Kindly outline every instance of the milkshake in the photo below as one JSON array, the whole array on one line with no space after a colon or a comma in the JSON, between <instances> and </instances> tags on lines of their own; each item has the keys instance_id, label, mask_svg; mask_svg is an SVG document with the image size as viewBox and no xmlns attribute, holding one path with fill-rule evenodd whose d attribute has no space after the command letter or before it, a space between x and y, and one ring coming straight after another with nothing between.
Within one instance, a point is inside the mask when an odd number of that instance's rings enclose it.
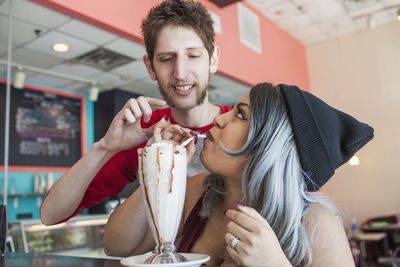
<instances>
[{"instance_id":1,"label":"milkshake","mask_svg":"<svg viewBox=\"0 0 400 267\"><path fill-rule=\"evenodd\" d=\"M149 147L145 147L138 150L139 164L138 175L146 210L147 218L152 231L153 237L157 243L156 252L150 258L146 260L146 263L171 263L185 261L185 258L178 254L174 253L175 249L174 243L181 220L185 197L187 173L187 168L186 149L181 147L176 147L171 144L162 142L153 144Z\"/></svg>"}]
</instances>

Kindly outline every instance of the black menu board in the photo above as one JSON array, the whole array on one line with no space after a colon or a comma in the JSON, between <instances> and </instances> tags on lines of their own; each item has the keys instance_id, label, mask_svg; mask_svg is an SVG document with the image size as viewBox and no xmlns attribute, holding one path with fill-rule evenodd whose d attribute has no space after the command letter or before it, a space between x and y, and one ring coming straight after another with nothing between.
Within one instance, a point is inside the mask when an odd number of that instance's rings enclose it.
<instances>
[{"instance_id":1,"label":"black menu board","mask_svg":"<svg viewBox=\"0 0 400 267\"><path fill-rule=\"evenodd\" d=\"M35 171L49 171L48 168L55 167L67 168L71 166L80 159L84 150L85 139L84 128L84 111L85 99L83 95L75 94L27 84L23 90L11 88L10 109L9 148L9 162L10 170L15 169L25 171L32 171L32 167ZM0 79L0 109L1 113L0 122L0 150L0 165L4 165L4 140L6 89L6 84ZM40 169L34 167L44 167Z\"/></svg>"}]
</instances>

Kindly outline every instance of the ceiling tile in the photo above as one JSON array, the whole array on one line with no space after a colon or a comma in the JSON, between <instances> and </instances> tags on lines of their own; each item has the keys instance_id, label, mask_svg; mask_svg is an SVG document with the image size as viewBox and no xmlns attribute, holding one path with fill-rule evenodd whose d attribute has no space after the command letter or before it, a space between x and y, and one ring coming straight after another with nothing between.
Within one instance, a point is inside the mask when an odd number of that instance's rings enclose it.
<instances>
[{"instance_id":1,"label":"ceiling tile","mask_svg":"<svg viewBox=\"0 0 400 267\"><path fill-rule=\"evenodd\" d=\"M394 8L390 9L374 14L373 19L376 27L377 26L382 25L392 21L395 21L397 18L397 13L398 8Z\"/></svg>"},{"instance_id":2,"label":"ceiling tile","mask_svg":"<svg viewBox=\"0 0 400 267\"><path fill-rule=\"evenodd\" d=\"M98 74L102 72L101 70L86 66L77 64L71 64L65 63L67 64L60 64L49 69L49 71L51 71L68 75L84 77L89 77Z\"/></svg>"},{"instance_id":3,"label":"ceiling tile","mask_svg":"<svg viewBox=\"0 0 400 267\"><path fill-rule=\"evenodd\" d=\"M155 87L158 88L159 88L158 86L158 82L156 81L154 81L148 76L142 79L138 79L137 81L144 82L148 84L150 84Z\"/></svg>"},{"instance_id":4,"label":"ceiling tile","mask_svg":"<svg viewBox=\"0 0 400 267\"><path fill-rule=\"evenodd\" d=\"M303 14L298 14L296 15L295 15L286 19L277 22L278 26L281 26L281 24L283 28L289 31L296 31L304 28L313 27L313 23L309 17Z\"/></svg>"},{"instance_id":5,"label":"ceiling tile","mask_svg":"<svg viewBox=\"0 0 400 267\"><path fill-rule=\"evenodd\" d=\"M13 16L20 19L35 25L40 25L47 28L52 27L56 27L64 23L70 19L70 17L35 3L31 1L23 0L14 0L12 8ZM4 1L0 6L0 13L7 14L8 16L8 3L11 1Z\"/></svg>"},{"instance_id":6,"label":"ceiling tile","mask_svg":"<svg viewBox=\"0 0 400 267\"><path fill-rule=\"evenodd\" d=\"M296 5L294 4L290 1L281 1L271 6L262 9L264 14L269 18L274 21L281 21L290 17L295 14L299 12Z\"/></svg>"},{"instance_id":7,"label":"ceiling tile","mask_svg":"<svg viewBox=\"0 0 400 267\"><path fill-rule=\"evenodd\" d=\"M107 72L102 72L102 73L89 77L92 79L99 82L101 88L112 88L120 86L129 83L131 83L133 79L131 78L127 79L127 77L122 77L121 79L121 75L119 75Z\"/></svg>"},{"instance_id":8,"label":"ceiling tile","mask_svg":"<svg viewBox=\"0 0 400 267\"><path fill-rule=\"evenodd\" d=\"M8 43L4 42L0 42L0 57L4 56L7 57L8 51Z\"/></svg>"},{"instance_id":9,"label":"ceiling tile","mask_svg":"<svg viewBox=\"0 0 400 267\"><path fill-rule=\"evenodd\" d=\"M255 9L266 8L276 4L280 2L282 2L282 0L267 0L269 1L261 0L246 0L247 3L255 8Z\"/></svg>"},{"instance_id":10,"label":"ceiling tile","mask_svg":"<svg viewBox=\"0 0 400 267\"><path fill-rule=\"evenodd\" d=\"M355 23L359 30L364 30L368 28L368 17L362 17L354 19L353 18L354 23Z\"/></svg>"},{"instance_id":11,"label":"ceiling tile","mask_svg":"<svg viewBox=\"0 0 400 267\"><path fill-rule=\"evenodd\" d=\"M305 27L301 29L295 30L290 32L290 34L298 40L304 40L309 38L314 39L321 39L317 37L323 36L325 35L323 31L318 27L314 26L309 26L311 27Z\"/></svg>"},{"instance_id":12,"label":"ceiling tile","mask_svg":"<svg viewBox=\"0 0 400 267\"><path fill-rule=\"evenodd\" d=\"M210 99L214 99L223 97L228 98L230 98L234 95L229 90L225 90L221 88L222 89L217 89L209 92L209 95Z\"/></svg>"},{"instance_id":13,"label":"ceiling tile","mask_svg":"<svg viewBox=\"0 0 400 267\"><path fill-rule=\"evenodd\" d=\"M27 79L32 81L39 82L53 86L65 87L67 85L71 83L71 80L63 79L52 76L41 74L35 74L33 75L27 75Z\"/></svg>"},{"instance_id":14,"label":"ceiling tile","mask_svg":"<svg viewBox=\"0 0 400 267\"><path fill-rule=\"evenodd\" d=\"M359 8L351 10L348 12L351 17L355 17L364 15L379 11L380 9L381 11L384 7L384 4L379 2L374 1L370 1L369 4L364 5L359 7Z\"/></svg>"},{"instance_id":15,"label":"ceiling tile","mask_svg":"<svg viewBox=\"0 0 400 267\"><path fill-rule=\"evenodd\" d=\"M295 6L301 6L302 8L302 10L307 10L318 7L319 6L325 6L333 3L334 2L338 2L335 0L317 0L319 1L311 0L292 0L293 3L297 5Z\"/></svg>"},{"instance_id":16,"label":"ceiling tile","mask_svg":"<svg viewBox=\"0 0 400 267\"><path fill-rule=\"evenodd\" d=\"M307 37L303 39L302 38L302 42L306 45L309 45L324 41L328 39L329 37L328 35L324 33L325 34L318 35L311 37Z\"/></svg>"},{"instance_id":17,"label":"ceiling tile","mask_svg":"<svg viewBox=\"0 0 400 267\"><path fill-rule=\"evenodd\" d=\"M334 18L328 19L324 21L320 24L318 25L320 29L327 33L331 34L334 33L341 34L350 32L354 31L358 29L358 27L354 20L347 16L342 15Z\"/></svg>"},{"instance_id":18,"label":"ceiling tile","mask_svg":"<svg viewBox=\"0 0 400 267\"><path fill-rule=\"evenodd\" d=\"M125 55L133 58L138 59L141 61L143 57L146 53L144 46L134 42L128 40L123 38L120 38L116 40L109 43L103 46L106 48Z\"/></svg>"},{"instance_id":19,"label":"ceiling tile","mask_svg":"<svg viewBox=\"0 0 400 267\"><path fill-rule=\"evenodd\" d=\"M18 19L13 19L12 28L12 44L18 46L22 45L37 37L34 31L38 28L42 33L46 33L47 29L43 27L34 25L27 22L22 21ZM0 15L0 41L7 43L8 41L8 17L4 15Z\"/></svg>"},{"instance_id":20,"label":"ceiling tile","mask_svg":"<svg viewBox=\"0 0 400 267\"><path fill-rule=\"evenodd\" d=\"M220 88L221 90L226 91L231 94L237 96L241 97L245 94L249 92L250 88L249 86L233 81L232 82L231 80L230 85Z\"/></svg>"},{"instance_id":21,"label":"ceiling tile","mask_svg":"<svg viewBox=\"0 0 400 267\"><path fill-rule=\"evenodd\" d=\"M70 36L55 31L51 31L41 36L27 44L25 47L42 53L47 54L61 58L66 59L71 59L77 56L85 53L96 48L96 46L94 45ZM57 53L51 49L52 44L57 43L61 43L59 42L67 44L70 46L70 51L63 53Z\"/></svg>"},{"instance_id":22,"label":"ceiling tile","mask_svg":"<svg viewBox=\"0 0 400 267\"><path fill-rule=\"evenodd\" d=\"M227 78L222 75L218 74L212 74L210 77L210 85L211 85L215 88L221 88L231 84L231 80Z\"/></svg>"},{"instance_id":23,"label":"ceiling tile","mask_svg":"<svg viewBox=\"0 0 400 267\"><path fill-rule=\"evenodd\" d=\"M159 92L159 90L156 83L150 83L142 81L137 81L121 86L120 88L142 95L150 97L153 97L162 98Z\"/></svg>"},{"instance_id":24,"label":"ceiling tile","mask_svg":"<svg viewBox=\"0 0 400 267\"><path fill-rule=\"evenodd\" d=\"M312 21L317 22L319 22L345 14L346 12L345 8L340 4L336 2L331 2L330 4L318 6L315 8L307 10L305 10L305 13L310 17Z\"/></svg>"},{"instance_id":25,"label":"ceiling tile","mask_svg":"<svg viewBox=\"0 0 400 267\"><path fill-rule=\"evenodd\" d=\"M61 63L63 61L59 58L58 58L48 55L43 54L27 49L22 48L18 48L12 52L12 58L13 62L18 63L23 65L32 66L39 68L46 69L53 66ZM5 56L6 60L7 56Z\"/></svg>"},{"instance_id":26,"label":"ceiling tile","mask_svg":"<svg viewBox=\"0 0 400 267\"><path fill-rule=\"evenodd\" d=\"M136 62L129 63L111 70L111 72L116 74L125 76L130 77L133 79L142 79L148 77L148 73L146 68L143 62L141 61L134 61Z\"/></svg>"},{"instance_id":27,"label":"ceiling tile","mask_svg":"<svg viewBox=\"0 0 400 267\"><path fill-rule=\"evenodd\" d=\"M87 83L76 82L72 82L72 83L66 85L65 88L67 88L77 90L87 91L87 90L91 85Z\"/></svg>"},{"instance_id":28,"label":"ceiling tile","mask_svg":"<svg viewBox=\"0 0 400 267\"><path fill-rule=\"evenodd\" d=\"M382 3L386 6L400 5L400 0L381 0Z\"/></svg>"},{"instance_id":29,"label":"ceiling tile","mask_svg":"<svg viewBox=\"0 0 400 267\"><path fill-rule=\"evenodd\" d=\"M98 45L102 45L113 40L119 37L115 35L99 28L78 20L74 19L58 27L57 31L69 34L73 36L77 37L81 39Z\"/></svg>"}]
</instances>

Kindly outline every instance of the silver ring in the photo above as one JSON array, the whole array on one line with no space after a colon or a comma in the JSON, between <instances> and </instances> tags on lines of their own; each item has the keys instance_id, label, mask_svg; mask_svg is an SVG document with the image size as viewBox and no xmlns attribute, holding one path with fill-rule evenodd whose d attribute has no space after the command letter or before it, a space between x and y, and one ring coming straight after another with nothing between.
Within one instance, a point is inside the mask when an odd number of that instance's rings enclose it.
<instances>
[{"instance_id":1,"label":"silver ring","mask_svg":"<svg viewBox=\"0 0 400 267\"><path fill-rule=\"evenodd\" d=\"M239 241L239 238L235 236L231 243L232 250L233 248L234 250Z\"/></svg>"}]
</instances>

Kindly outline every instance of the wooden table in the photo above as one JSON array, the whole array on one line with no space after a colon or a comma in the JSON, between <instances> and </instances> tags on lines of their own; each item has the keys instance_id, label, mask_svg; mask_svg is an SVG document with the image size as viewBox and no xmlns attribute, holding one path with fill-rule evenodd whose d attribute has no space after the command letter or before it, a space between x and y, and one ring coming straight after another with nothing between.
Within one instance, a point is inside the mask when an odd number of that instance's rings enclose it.
<instances>
[{"instance_id":1,"label":"wooden table","mask_svg":"<svg viewBox=\"0 0 400 267\"><path fill-rule=\"evenodd\" d=\"M63 256L47 254L37 253L6 252L4 257L0 258L0 267L7 266L21 267L28 266L47 266L70 267L94 267L98 266L113 267L121 267L120 261L116 259L109 259L89 258L69 256Z\"/></svg>"}]
</instances>

